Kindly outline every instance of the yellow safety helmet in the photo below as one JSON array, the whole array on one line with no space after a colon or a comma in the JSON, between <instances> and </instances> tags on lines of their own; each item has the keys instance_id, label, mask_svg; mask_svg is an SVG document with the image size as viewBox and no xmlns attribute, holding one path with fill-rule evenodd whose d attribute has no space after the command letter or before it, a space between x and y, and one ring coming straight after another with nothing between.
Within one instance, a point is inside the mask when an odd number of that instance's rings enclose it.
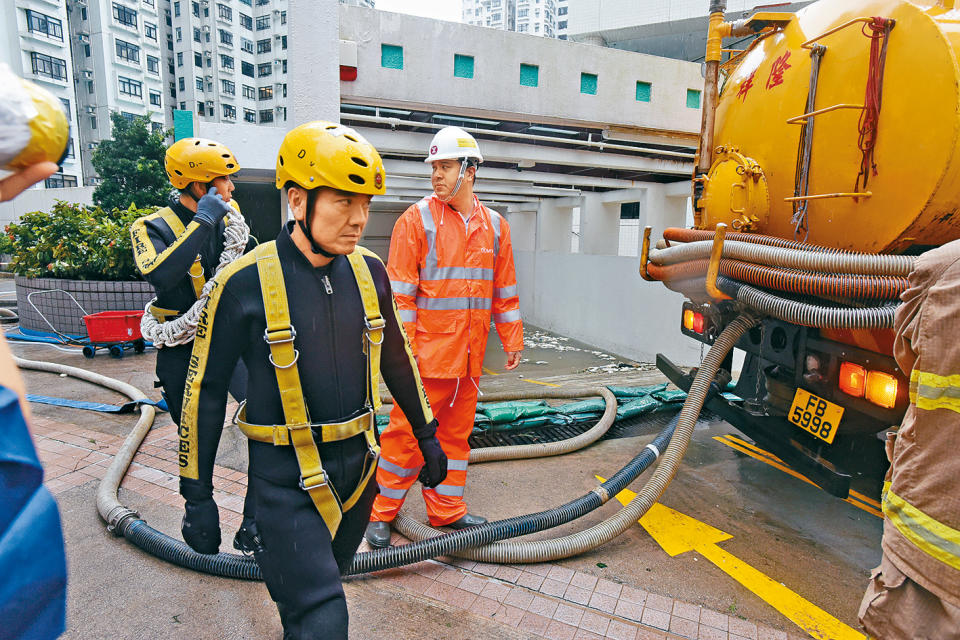
<instances>
[{"instance_id":1,"label":"yellow safety helmet","mask_svg":"<svg viewBox=\"0 0 960 640\"><path fill-rule=\"evenodd\" d=\"M15 171L43 161L49 161L60 164L66 156L70 139L69 121L60 100L45 89L30 81L15 76L6 65L0 65L0 84L4 85L6 90L0 109L0 120L3 124L3 139L0 143L0 169Z\"/></svg>"},{"instance_id":2,"label":"yellow safety helmet","mask_svg":"<svg viewBox=\"0 0 960 640\"><path fill-rule=\"evenodd\" d=\"M184 138L171 145L167 150L165 156L165 169L171 183L176 189L184 189L192 182L207 183L218 177L230 175L240 170L240 165L231 150L224 145L212 140L201 138Z\"/></svg>"},{"instance_id":3,"label":"yellow safety helmet","mask_svg":"<svg viewBox=\"0 0 960 640\"><path fill-rule=\"evenodd\" d=\"M287 133L278 152L276 168L276 185L279 190L289 181L309 190L318 187L330 187L338 190L371 195L381 195L385 193L385 173L382 160L376 149L352 128L325 121L314 121L298 126Z\"/></svg>"}]
</instances>

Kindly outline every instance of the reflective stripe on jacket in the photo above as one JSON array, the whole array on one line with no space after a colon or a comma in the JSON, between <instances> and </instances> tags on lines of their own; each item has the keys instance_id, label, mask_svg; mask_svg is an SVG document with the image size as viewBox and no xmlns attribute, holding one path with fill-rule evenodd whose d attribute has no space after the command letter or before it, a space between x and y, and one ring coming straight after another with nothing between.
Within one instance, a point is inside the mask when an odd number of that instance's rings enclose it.
<instances>
[{"instance_id":1,"label":"reflective stripe on jacket","mask_svg":"<svg viewBox=\"0 0 960 640\"><path fill-rule=\"evenodd\" d=\"M894 354L902 371L910 373L910 403L894 444L892 466L884 488L883 507L885 518L883 548L902 572L945 601L960 607L960 442L960 324L960 241L955 241L919 256L909 280L909 287L901 296L902 303L896 312Z\"/></svg>"},{"instance_id":2,"label":"reflective stripe on jacket","mask_svg":"<svg viewBox=\"0 0 960 640\"><path fill-rule=\"evenodd\" d=\"M387 268L400 315L418 358L421 375L426 378L458 378L467 376L480 377L491 316L506 352L523 349L523 335L509 224L500 214L485 207L475 198L475 208L466 225L459 214L432 194L407 209L398 220L393 231Z\"/></svg>"}]
</instances>

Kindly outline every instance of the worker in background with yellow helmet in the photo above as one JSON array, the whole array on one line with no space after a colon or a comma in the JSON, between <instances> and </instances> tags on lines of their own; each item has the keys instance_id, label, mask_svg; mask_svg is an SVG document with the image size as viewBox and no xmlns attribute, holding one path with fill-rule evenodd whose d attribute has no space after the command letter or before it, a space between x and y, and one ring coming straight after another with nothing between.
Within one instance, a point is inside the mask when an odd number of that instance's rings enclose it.
<instances>
[{"instance_id":1,"label":"worker in background with yellow helmet","mask_svg":"<svg viewBox=\"0 0 960 640\"><path fill-rule=\"evenodd\" d=\"M248 484L255 498L255 515L262 542L254 554L272 598L276 601L287 640L346 639L348 615L340 575L348 568L363 535L378 486L372 481L379 454L373 415L380 404L378 383L381 373L398 406L405 412L427 461L420 480L434 487L446 477L446 458L435 436L436 424L395 307L386 268L378 257L357 245L367 222L371 198L385 192L383 163L376 149L350 128L327 122L310 122L294 129L285 136L277 157L276 186L285 191L292 217L275 241L263 244L218 273L197 330L187 381L180 435L180 491L186 500L185 539L197 552L216 553L220 542L218 511L212 499L212 471L225 414L227 381L238 359L246 362L249 378L247 399L235 421L249 440Z\"/></svg>"},{"instance_id":2,"label":"worker in background with yellow helmet","mask_svg":"<svg viewBox=\"0 0 960 640\"><path fill-rule=\"evenodd\" d=\"M142 334L157 347L156 373L172 418L179 426L185 379L197 322L205 300L204 287L217 271L256 245L233 197L234 186L231 176L241 169L232 151L221 143L201 138L184 138L171 145L165 155L165 169L171 184L179 191L171 194L168 206L135 221L131 228L133 251L137 267L143 276L155 289L156 296L147 307L141 325ZM235 547L243 551L251 551L256 544L256 532L250 509L252 502L248 497L244 510L244 521L234 541ZM240 401L245 395L246 372L240 367L232 376L231 392Z\"/></svg>"}]
</instances>

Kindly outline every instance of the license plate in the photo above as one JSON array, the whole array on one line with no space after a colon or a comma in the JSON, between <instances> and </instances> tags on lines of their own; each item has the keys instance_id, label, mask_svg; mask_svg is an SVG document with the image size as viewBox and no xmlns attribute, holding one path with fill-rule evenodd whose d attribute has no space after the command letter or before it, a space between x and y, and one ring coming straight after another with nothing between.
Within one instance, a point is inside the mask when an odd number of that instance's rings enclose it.
<instances>
[{"instance_id":1,"label":"license plate","mask_svg":"<svg viewBox=\"0 0 960 640\"><path fill-rule=\"evenodd\" d=\"M828 443L832 443L836 435L844 411L843 407L830 402L802 389L798 388L788 414L788 421L814 436Z\"/></svg>"}]
</instances>

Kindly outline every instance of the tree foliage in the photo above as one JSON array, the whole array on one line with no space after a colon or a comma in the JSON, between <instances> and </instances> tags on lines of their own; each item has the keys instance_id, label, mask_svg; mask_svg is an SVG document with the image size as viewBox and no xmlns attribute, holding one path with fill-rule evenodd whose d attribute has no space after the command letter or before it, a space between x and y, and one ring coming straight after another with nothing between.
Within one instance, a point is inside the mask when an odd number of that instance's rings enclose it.
<instances>
[{"instance_id":1,"label":"tree foliage","mask_svg":"<svg viewBox=\"0 0 960 640\"><path fill-rule=\"evenodd\" d=\"M139 116L130 120L115 111L111 116L113 138L101 142L92 157L92 164L102 180L95 190L93 196L94 202L105 210L120 209L125 210L132 205L136 207L164 206L171 187L163 167L166 148L164 141L169 132L163 131L151 132L149 128L149 117Z\"/></svg>"}]
</instances>

